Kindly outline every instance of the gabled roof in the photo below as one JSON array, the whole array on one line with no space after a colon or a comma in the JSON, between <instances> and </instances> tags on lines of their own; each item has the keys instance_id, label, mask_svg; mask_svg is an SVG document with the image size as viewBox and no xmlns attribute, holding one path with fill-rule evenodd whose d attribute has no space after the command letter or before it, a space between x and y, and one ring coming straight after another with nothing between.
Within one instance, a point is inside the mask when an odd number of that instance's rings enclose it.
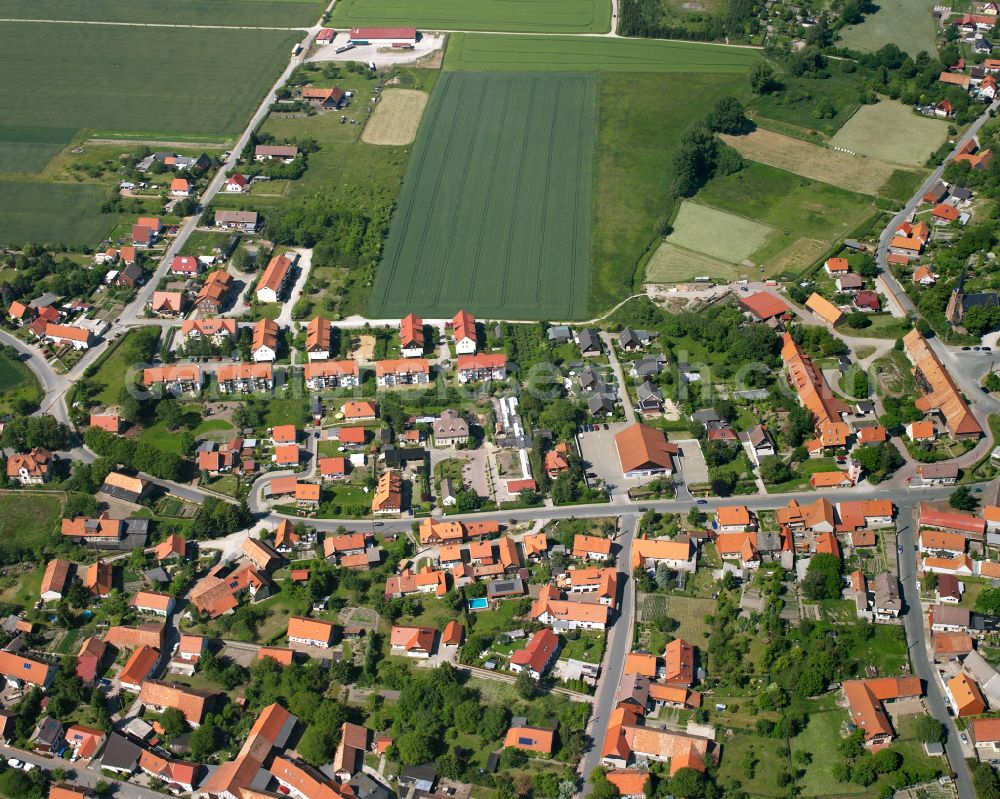
<instances>
[{"instance_id":1,"label":"gabled roof","mask_svg":"<svg viewBox=\"0 0 1000 799\"><path fill-rule=\"evenodd\" d=\"M316 619L294 616L289 618L287 633L288 638L300 638L312 641L327 643L332 639L335 626L332 622Z\"/></svg>"},{"instance_id":2,"label":"gabled roof","mask_svg":"<svg viewBox=\"0 0 1000 799\"><path fill-rule=\"evenodd\" d=\"M981 435L983 430L971 412L957 385L919 331L913 329L903 337L904 349L915 369L922 375L928 391L916 401L917 408L925 412L935 409L939 409L953 435Z\"/></svg>"},{"instance_id":3,"label":"gabled roof","mask_svg":"<svg viewBox=\"0 0 1000 799\"><path fill-rule=\"evenodd\" d=\"M139 696L140 702L160 707L175 707L183 713L188 722L198 724L202 721L210 699L214 696L216 692L202 691L175 683L169 683L152 680L148 680L142 684Z\"/></svg>"},{"instance_id":4,"label":"gabled roof","mask_svg":"<svg viewBox=\"0 0 1000 799\"><path fill-rule=\"evenodd\" d=\"M417 651L432 652L436 634L436 630L430 627L408 626L392 626L390 640L391 647L399 647L407 651Z\"/></svg>"},{"instance_id":5,"label":"gabled roof","mask_svg":"<svg viewBox=\"0 0 1000 799\"><path fill-rule=\"evenodd\" d=\"M615 441L622 469L625 473L646 469L673 469L673 455L677 453L677 446L668 442L662 431L642 424L636 423L616 434Z\"/></svg>"}]
</instances>

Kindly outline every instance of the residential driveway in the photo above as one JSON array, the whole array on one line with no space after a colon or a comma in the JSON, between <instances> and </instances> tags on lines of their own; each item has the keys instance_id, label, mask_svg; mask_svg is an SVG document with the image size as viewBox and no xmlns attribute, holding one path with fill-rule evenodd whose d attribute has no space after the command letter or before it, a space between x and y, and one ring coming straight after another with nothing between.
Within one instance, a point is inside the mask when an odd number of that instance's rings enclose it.
<instances>
[{"instance_id":1,"label":"residential driveway","mask_svg":"<svg viewBox=\"0 0 1000 799\"><path fill-rule=\"evenodd\" d=\"M615 435L631 425L627 422L608 423L608 430L601 429L590 432L578 433L577 438L586 472L604 481L613 494L624 495L629 489L647 481L640 479L624 479L615 441ZM587 478L591 481L595 478Z\"/></svg>"},{"instance_id":2,"label":"residential driveway","mask_svg":"<svg viewBox=\"0 0 1000 799\"><path fill-rule=\"evenodd\" d=\"M280 328L289 326L292 320L292 311L302 292L311 268L312 249L299 248L294 250L299 256L295 268L297 269L295 282L288 294L288 297L277 319Z\"/></svg>"},{"instance_id":3,"label":"residential driveway","mask_svg":"<svg viewBox=\"0 0 1000 799\"><path fill-rule=\"evenodd\" d=\"M708 467L698 441L693 439L673 441L680 448L681 452L678 462L685 483L692 484L709 482Z\"/></svg>"},{"instance_id":4,"label":"residential driveway","mask_svg":"<svg viewBox=\"0 0 1000 799\"><path fill-rule=\"evenodd\" d=\"M458 450L452 447L442 448L430 447L432 469L440 462L450 459L457 459L465 461L462 471L463 480L482 497L491 497L488 480L486 474L488 466L488 453L484 446L474 450Z\"/></svg>"}]
</instances>

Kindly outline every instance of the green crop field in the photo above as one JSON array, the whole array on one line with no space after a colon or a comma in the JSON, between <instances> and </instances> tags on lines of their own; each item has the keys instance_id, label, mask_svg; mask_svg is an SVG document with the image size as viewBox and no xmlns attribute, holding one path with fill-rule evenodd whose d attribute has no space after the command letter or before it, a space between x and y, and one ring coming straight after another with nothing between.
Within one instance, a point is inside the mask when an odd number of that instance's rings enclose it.
<instances>
[{"instance_id":1,"label":"green crop field","mask_svg":"<svg viewBox=\"0 0 1000 799\"><path fill-rule=\"evenodd\" d=\"M101 186L94 184L68 184L23 180L0 180L0 243L19 246L29 242L55 244L63 243L75 247L96 245L109 233L117 219L114 215L102 214L100 210L106 192Z\"/></svg>"},{"instance_id":2,"label":"green crop field","mask_svg":"<svg viewBox=\"0 0 1000 799\"><path fill-rule=\"evenodd\" d=\"M817 239L830 240L845 235L862 221L874 208L869 197L769 166L751 161L739 172L710 181L698 194L698 201L790 232Z\"/></svg>"},{"instance_id":3,"label":"green crop field","mask_svg":"<svg viewBox=\"0 0 1000 799\"><path fill-rule=\"evenodd\" d=\"M667 242L725 261L737 264L762 248L769 238L780 233L773 227L691 201L684 201L673 225L673 231L667 238Z\"/></svg>"},{"instance_id":4,"label":"green crop field","mask_svg":"<svg viewBox=\"0 0 1000 799\"><path fill-rule=\"evenodd\" d=\"M322 14L326 4L323 0L171 0L168 6L160 0L91 0L69 3L64 0L0 0L0 18L50 20L110 21L116 22L251 26L309 26L315 24Z\"/></svg>"},{"instance_id":5,"label":"green crop field","mask_svg":"<svg viewBox=\"0 0 1000 799\"><path fill-rule=\"evenodd\" d=\"M760 60L759 52L753 50L698 43L647 39L621 39L589 37L531 36L495 36L471 33L451 34L444 62L445 68L456 70L596 71L643 72L742 73Z\"/></svg>"},{"instance_id":6,"label":"green crop field","mask_svg":"<svg viewBox=\"0 0 1000 799\"><path fill-rule=\"evenodd\" d=\"M37 379L28 367L23 363L4 352L0 352L0 412L10 413L16 400L23 400L33 403L38 403L42 398L42 389Z\"/></svg>"},{"instance_id":7,"label":"green crop field","mask_svg":"<svg viewBox=\"0 0 1000 799\"><path fill-rule=\"evenodd\" d=\"M832 145L887 162L908 166L923 166L931 154L946 140L948 125L946 121L920 116L901 102L884 100L876 104L861 106L830 141ZM886 131L892 131L894 135L886 135Z\"/></svg>"},{"instance_id":8,"label":"green crop field","mask_svg":"<svg viewBox=\"0 0 1000 799\"><path fill-rule=\"evenodd\" d=\"M0 173L26 173L39 171L62 149L71 141L76 132L74 128L48 128L14 127L3 125L0 129Z\"/></svg>"},{"instance_id":9,"label":"green crop field","mask_svg":"<svg viewBox=\"0 0 1000 799\"><path fill-rule=\"evenodd\" d=\"M611 4L606 0L537 0L529 4L512 0L434 0L419 4L398 0L338 0L331 15L331 24L346 28L369 25L412 26L422 29L511 31L516 32L607 32L611 23Z\"/></svg>"},{"instance_id":10,"label":"green crop field","mask_svg":"<svg viewBox=\"0 0 1000 799\"><path fill-rule=\"evenodd\" d=\"M19 23L0 23L0 52L4 53L5 75L0 84L0 102L5 127L87 128L131 132L234 134L240 131L289 58L290 49L300 34L280 31L148 28L121 26Z\"/></svg>"},{"instance_id":11,"label":"green crop field","mask_svg":"<svg viewBox=\"0 0 1000 799\"><path fill-rule=\"evenodd\" d=\"M875 52L889 42L895 44L910 55L915 57L921 50L933 54L936 49L935 35L937 24L931 15L934 0L878 0L876 13L868 15L861 25L844 27L840 32L840 45L867 52Z\"/></svg>"},{"instance_id":12,"label":"green crop field","mask_svg":"<svg viewBox=\"0 0 1000 799\"><path fill-rule=\"evenodd\" d=\"M509 319L573 318L586 310L590 256L597 80L590 75L492 75L447 73L440 78L424 116L390 230L369 308L371 316L397 316L411 311L430 316L448 315L463 307L478 316L501 315Z\"/></svg>"},{"instance_id":13,"label":"green crop field","mask_svg":"<svg viewBox=\"0 0 1000 799\"><path fill-rule=\"evenodd\" d=\"M688 282L699 276L706 276L726 282L737 280L739 276L739 270L734 264L664 241L651 257L646 267L645 281L652 283L673 283Z\"/></svg>"}]
</instances>

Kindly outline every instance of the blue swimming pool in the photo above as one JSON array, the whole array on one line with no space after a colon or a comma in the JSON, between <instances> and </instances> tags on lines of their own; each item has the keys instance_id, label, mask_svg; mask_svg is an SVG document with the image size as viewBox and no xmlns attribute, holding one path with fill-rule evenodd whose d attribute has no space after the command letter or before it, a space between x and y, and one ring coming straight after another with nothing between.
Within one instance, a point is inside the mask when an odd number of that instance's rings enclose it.
<instances>
[{"instance_id":1,"label":"blue swimming pool","mask_svg":"<svg viewBox=\"0 0 1000 799\"><path fill-rule=\"evenodd\" d=\"M490 606L487 598L473 598L468 601L468 608L473 611L486 609Z\"/></svg>"}]
</instances>

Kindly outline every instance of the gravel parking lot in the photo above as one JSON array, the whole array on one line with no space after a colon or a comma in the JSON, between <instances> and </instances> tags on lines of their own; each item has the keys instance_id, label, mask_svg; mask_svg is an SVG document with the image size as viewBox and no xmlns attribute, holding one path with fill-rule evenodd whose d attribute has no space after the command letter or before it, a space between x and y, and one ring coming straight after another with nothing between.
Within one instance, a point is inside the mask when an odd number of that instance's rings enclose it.
<instances>
[{"instance_id":1,"label":"gravel parking lot","mask_svg":"<svg viewBox=\"0 0 1000 799\"><path fill-rule=\"evenodd\" d=\"M681 450L680 456L677 460L684 482L688 484L695 484L708 482L708 467L698 441L694 439L686 439L674 441Z\"/></svg>"}]
</instances>

